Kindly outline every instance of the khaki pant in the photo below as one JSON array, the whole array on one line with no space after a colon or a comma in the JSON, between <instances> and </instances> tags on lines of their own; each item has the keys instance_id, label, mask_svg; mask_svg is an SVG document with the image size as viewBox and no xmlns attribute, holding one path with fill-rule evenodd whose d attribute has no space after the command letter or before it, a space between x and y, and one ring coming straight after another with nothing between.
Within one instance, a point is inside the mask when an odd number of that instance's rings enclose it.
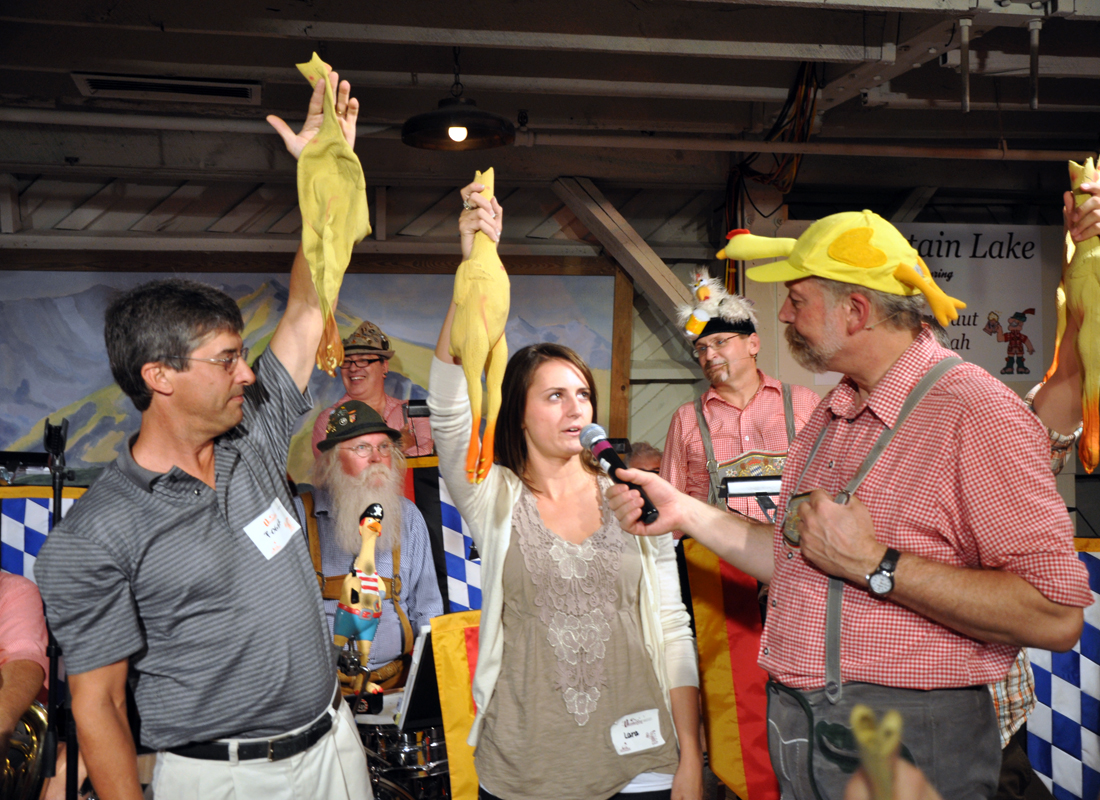
<instances>
[{"instance_id":1,"label":"khaki pant","mask_svg":"<svg viewBox=\"0 0 1100 800\"><path fill-rule=\"evenodd\" d=\"M308 750L286 759L270 762L261 759L236 762L194 759L163 752L158 753L153 785L155 800L293 800L297 798L315 798L319 800L372 800L373 796L369 781L365 754L349 707L342 701L339 709L325 711L335 715L332 729ZM306 730L312 722L300 729Z\"/></svg>"}]
</instances>

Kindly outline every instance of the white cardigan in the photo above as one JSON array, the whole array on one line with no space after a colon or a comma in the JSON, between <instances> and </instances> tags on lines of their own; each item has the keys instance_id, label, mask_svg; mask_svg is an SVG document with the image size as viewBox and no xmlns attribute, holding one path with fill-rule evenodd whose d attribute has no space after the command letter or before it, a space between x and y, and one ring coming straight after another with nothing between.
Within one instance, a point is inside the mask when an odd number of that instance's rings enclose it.
<instances>
[{"instance_id":1,"label":"white cardigan","mask_svg":"<svg viewBox=\"0 0 1100 800\"><path fill-rule=\"evenodd\" d=\"M430 376L429 408L441 475L463 519L467 522L481 558L482 607L478 659L473 685L477 714L466 742L474 747L501 668L503 649L502 618L502 572L511 537L513 507L519 499L523 484L511 470L494 464L482 484L473 485L466 480L465 463L472 422L464 373L459 366L446 364L433 357ZM669 689L683 686L698 686L698 668L695 646L686 610L682 602L672 538L670 533L658 537L634 537L641 555L642 577L640 618L644 643L671 714Z\"/></svg>"}]
</instances>

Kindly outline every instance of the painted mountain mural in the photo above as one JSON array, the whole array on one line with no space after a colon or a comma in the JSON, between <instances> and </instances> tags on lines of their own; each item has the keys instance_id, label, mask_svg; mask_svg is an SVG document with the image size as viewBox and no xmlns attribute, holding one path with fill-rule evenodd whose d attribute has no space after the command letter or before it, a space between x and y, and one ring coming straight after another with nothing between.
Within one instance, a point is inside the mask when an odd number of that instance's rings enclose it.
<instances>
[{"instance_id":1,"label":"painted mountain mural","mask_svg":"<svg viewBox=\"0 0 1100 800\"><path fill-rule=\"evenodd\" d=\"M47 416L54 423L69 418L68 465L76 467L99 467L116 457L124 441L139 429L140 415L115 384L109 370L103 338L104 311L116 295L138 284L168 275L118 273L0 272L0 450L42 451L42 425ZM336 318L342 335L346 336L366 317L383 326L395 351L385 391L398 398L424 398L435 337L450 300L452 275L368 275L347 275ZM556 341L576 349L593 369L601 393L609 388L613 280L570 276L522 276L513 283L512 315L506 328L511 352L537 341ZM234 274L187 276L216 285L238 301L245 323L244 338L254 357L266 348L287 303L286 275ZM315 370L310 385L315 410L304 416L291 447L290 473L298 480L305 479L312 461L308 437L315 416L343 396L343 383Z\"/></svg>"}]
</instances>

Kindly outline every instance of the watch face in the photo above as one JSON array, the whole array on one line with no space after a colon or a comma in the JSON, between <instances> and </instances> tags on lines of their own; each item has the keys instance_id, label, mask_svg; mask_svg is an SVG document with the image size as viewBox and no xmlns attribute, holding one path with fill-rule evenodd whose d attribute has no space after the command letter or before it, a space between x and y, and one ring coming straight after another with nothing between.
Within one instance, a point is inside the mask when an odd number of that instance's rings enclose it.
<instances>
[{"instance_id":1,"label":"watch face","mask_svg":"<svg viewBox=\"0 0 1100 800\"><path fill-rule=\"evenodd\" d=\"M875 572L869 578L869 586L871 591L876 594L881 595L888 593L893 587L893 580L892 576L879 572Z\"/></svg>"}]
</instances>

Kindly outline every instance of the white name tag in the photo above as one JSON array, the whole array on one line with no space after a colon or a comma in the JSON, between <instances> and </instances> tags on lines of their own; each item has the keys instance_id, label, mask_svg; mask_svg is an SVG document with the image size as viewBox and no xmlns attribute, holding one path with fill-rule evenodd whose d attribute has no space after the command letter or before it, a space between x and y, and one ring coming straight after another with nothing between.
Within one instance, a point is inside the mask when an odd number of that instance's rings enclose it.
<instances>
[{"instance_id":1,"label":"white name tag","mask_svg":"<svg viewBox=\"0 0 1100 800\"><path fill-rule=\"evenodd\" d=\"M281 551L294 534L300 530L300 526L291 513L287 511L279 499L275 498L267 509L243 529L264 556L269 559Z\"/></svg>"},{"instance_id":2,"label":"white name tag","mask_svg":"<svg viewBox=\"0 0 1100 800\"><path fill-rule=\"evenodd\" d=\"M610 731L613 746L618 754L624 755L651 749L663 745L665 741L661 733L658 709L654 708L624 716L612 724Z\"/></svg>"}]
</instances>

